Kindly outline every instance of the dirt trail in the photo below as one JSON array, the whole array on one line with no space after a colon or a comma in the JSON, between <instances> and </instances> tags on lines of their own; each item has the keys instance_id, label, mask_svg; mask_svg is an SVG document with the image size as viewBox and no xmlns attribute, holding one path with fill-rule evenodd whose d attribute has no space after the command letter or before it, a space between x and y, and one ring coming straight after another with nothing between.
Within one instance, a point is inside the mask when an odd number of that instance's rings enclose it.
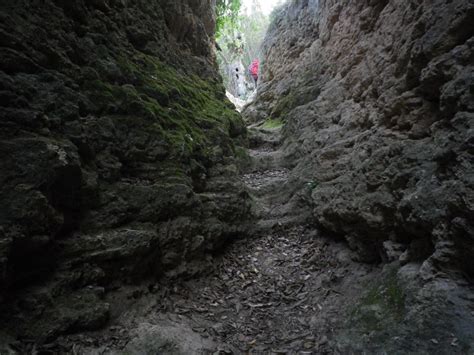
<instances>
[{"instance_id":1,"label":"dirt trail","mask_svg":"<svg viewBox=\"0 0 474 355\"><path fill-rule=\"evenodd\" d=\"M284 203L281 191L288 178L288 170L280 166L279 130L257 130L258 142L250 152L253 162L252 166L243 178L255 200L255 207L258 220L255 237L249 240L239 240L214 261L215 268L208 274L193 280L174 282L163 280L161 285L150 286L146 292L140 289L123 291L109 301L113 304L122 304L123 308L116 311L121 314L106 332L66 337L62 340L69 344L74 343L76 353L112 354L117 353L145 354L246 353L284 354L291 353L305 354L332 352L330 339L333 332L341 323L341 315L346 301L361 290L354 287L354 279L358 279L357 284L362 285L372 269L368 266L355 265L351 260L350 253L343 244L319 236L318 232L308 226L292 224ZM174 283L173 287L165 286Z\"/></svg>"}]
</instances>

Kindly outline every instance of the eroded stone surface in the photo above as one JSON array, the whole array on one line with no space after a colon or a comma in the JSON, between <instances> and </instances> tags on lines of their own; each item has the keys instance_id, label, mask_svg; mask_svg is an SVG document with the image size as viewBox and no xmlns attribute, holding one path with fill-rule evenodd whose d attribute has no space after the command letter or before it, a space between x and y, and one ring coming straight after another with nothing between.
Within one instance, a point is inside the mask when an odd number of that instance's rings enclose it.
<instances>
[{"instance_id":1,"label":"eroded stone surface","mask_svg":"<svg viewBox=\"0 0 474 355\"><path fill-rule=\"evenodd\" d=\"M227 100L217 72L213 50L214 14L212 1L45 0L7 1L0 4L0 157L0 297L5 297L1 320L1 329L38 342L48 341L60 334L94 329L105 325L110 315L110 308L103 296L115 281L123 284L140 282L147 277L156 278L166 272L190 275L210 266L209 255L233 238L245 232L243 224L249 210L248 197L238 175L239 160L245 157L242 146L246 144L246 130L240 117Z\"/></svg>"},{"instance_id":2,"label":"eroded stone surface","mask_svg":"<svg viewBox=\"0 0 474 355\"><path fill-rule=\"evenodd\" d=\"M381 335L385 331L393 337L411 337L396 333L429 333L430 328L441 330L433 342L438 344L440 334L450 337L442 322L449 323L456 330L456 339L464 338L465 349L472 347L472 336L463 330L465 324L472 323L472 301L466 303L455 295L471 292L464 285L472 282L473 272L471 260L474 254L474 218L473 131L474 117L472 87L474 31L471 21L474 5L471 1L370 1L305 0L292 2L281 8L267 36L261 85L255 102L243 112L251 122L267 119L282 119L286 122L283 132L283 165L292 168L288 178L311 206L314 221L326 230L345 238L360 261L375 262L399 259L401 263L418 265L407 292L412 295L409 313L401 324L391 328L378 322L385 313L371 306L364 308L377 326L372 327L373 335L367 342L360 337L364 330L350 340L345 351L352 349L374 351L403 349L416 352L424 347L420 344L391 343ZM356 323L351 325L356 333L363 322Z\"/></svg>"},{"instance_id":3,"label":"eroded stone surface","mask_svg":"<svg viewBox=\"0 0 474 355\"><path fill-rule=\"evenodd\" d=\"M387 240L408 245L413 241L425 240L433 246L414 259L423 260L432 255L431 261L439 266L444 262L448 273L451 265L473 276L472 265L466 255L473 255L473 164L472 151L473 129L473 27L467 24L474 11L471 1L460 1L412 2L408 5L389 1L350 2L342 4L338 1L298 1L281 9L281 14L274 23L266 40L266 63L263 68L263 81L255 104L247 109L246 115L253 119L269 117L285 119L284 138L287 163L295 165L293 176L305 177L317 184L311 194L314 216L323 227L347 237L365 260L380 260L383 242ZM441 262L438 249L450 249L451 259Z\"/></svg>"}]
</instances>

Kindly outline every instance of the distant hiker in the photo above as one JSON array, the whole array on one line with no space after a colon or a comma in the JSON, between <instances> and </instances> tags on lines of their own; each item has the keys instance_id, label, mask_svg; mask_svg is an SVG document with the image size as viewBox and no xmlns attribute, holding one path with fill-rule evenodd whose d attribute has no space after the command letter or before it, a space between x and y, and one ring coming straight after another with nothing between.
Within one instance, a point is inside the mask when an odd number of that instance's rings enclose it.
<instances>
[{"instance_id":1,"label":"distant hiker","mask_svg":"<svg viewBox=\"0 0 474 355\"><path fill-rule=\"evenodd\" d=\"M259 70L259 60L255 58L249 67L249 72L252 77L254 80L255 86L257 86Z\"/></svg>"}]
</instances>

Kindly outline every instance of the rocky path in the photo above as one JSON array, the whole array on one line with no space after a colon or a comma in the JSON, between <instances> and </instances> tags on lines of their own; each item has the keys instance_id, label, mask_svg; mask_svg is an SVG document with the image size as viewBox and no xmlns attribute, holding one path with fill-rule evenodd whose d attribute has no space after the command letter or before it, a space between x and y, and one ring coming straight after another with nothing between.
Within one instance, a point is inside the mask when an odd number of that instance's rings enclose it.
<instances>
[{"instance_id":1,"label":"rocky path","mask_svg":"<svg viewBox=\"0 0 474 355\"><path fill-rule=\"evenodd\" d=\"M255 128L250 129L252 137L252 147L249 151L252 163L247 173L243 176L243 180L246 185L248 190L253 197L255 205L255 214L257 218L257 227L262 235L275 225L282 224L282 220L285 216L285 212L281 210L284 205L284 197L280 195L281 187L287 183L289 175L289 170L281 166L281 154L279 149L280 135L280 129L267 130Z\"/></svg>"},{"instance_id":2,"label":"rocky path","mask_svg":"<svg viewBox=\"0 0 474 355\"><path fill-rule=\"evenodd\" d=\"M288 180L288 171L279 164L278 136L280 130L256 131L259 137L250 152L253 160L252 166L243 178L255 201L255 208L258 219L255 238L237 241L215 260L215 268L207 275L186 281L174 282L163 280L162 284L152 285L145 291L141 289L128 289L118 293L110 303L123 305L112 325L106 332L62 338L66 344L75 344L71 352L80 353L111 354L119 353L136 354L195 354L200 353L231 354L257 353L268 354L297 354L332 353L331 335L341 322L339 315L346 299L359 292L348 279L358 278L363 281L370 271L369 266L354 267L348 251L343 244L321 238L314 229L304 225L292 225L282 202L282 188ZM174 283L173 287L166 286Z\"/></svg>"}]
</instances>

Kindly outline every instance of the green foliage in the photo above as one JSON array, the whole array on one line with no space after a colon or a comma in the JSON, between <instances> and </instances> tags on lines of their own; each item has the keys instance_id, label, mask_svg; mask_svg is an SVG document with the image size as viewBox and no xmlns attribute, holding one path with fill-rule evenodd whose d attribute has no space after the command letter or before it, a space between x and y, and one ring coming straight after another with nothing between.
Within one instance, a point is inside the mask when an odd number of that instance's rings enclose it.
<instances>
[{"instance_id":1,"label":"green foliage","mask_svg":"<svg viewBox=\"0 0 474 355\"><path fill-rule=\"evenodd\" d=\"M262 10L259 1L255 0L249 9L243 7L238 15L231 20L220 21L218 24L218 30L216 40L221 50L218 53L218 61L221 74L225 85L230 92L236 95L235 88L236 83L235 72L235 65L239 66L242 65L244 70L242 74L246 76L248 85L253 89L253 81L248 74L246 69L256 57L261 59L261 46L265 37L269 22L269 16L265 15Z\"/></svg>"},{"instance_id":2,"label":"green foliage","mask_svg":"<svg viewBox=\"0 0 474 355\"><path fill-rule=\"evenodd\" d=\"M245 50L243 54L242 61L245 66L249 66L254 58L261 58L261 46L264 40L269 24L269 17L262 12L259 6L256 5L248 15L240 17L240 30L245 41Z\"/></svg>"},{"instance_id":3,"label":"green foliage","mask_svg":"<svg viewBox=\"0 0 474 355\"><path fill-rule=\"evenodd\" d=\"M216 37L220 38L226 26L237 27L239 14L241 7L241 0L217 0L216 5Z\"/></svg>"}]
</instances>

